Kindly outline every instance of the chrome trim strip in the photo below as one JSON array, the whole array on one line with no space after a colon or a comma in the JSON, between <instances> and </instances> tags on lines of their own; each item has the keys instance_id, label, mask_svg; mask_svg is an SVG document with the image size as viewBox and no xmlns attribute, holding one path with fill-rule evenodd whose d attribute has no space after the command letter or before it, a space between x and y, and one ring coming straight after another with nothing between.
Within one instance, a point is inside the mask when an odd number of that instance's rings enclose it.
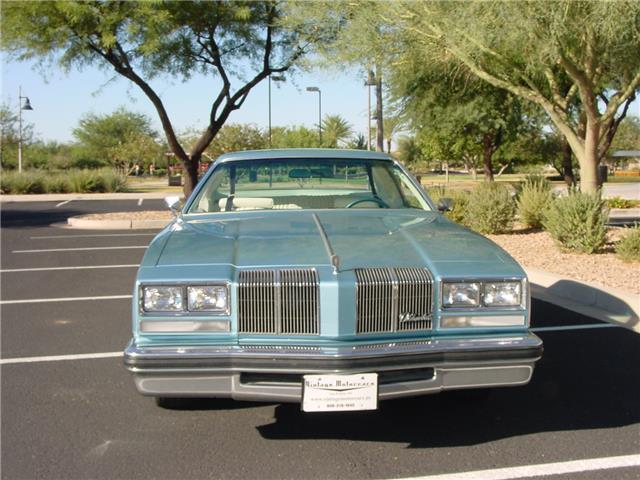
<instances>
[{"instance_id":1,"label":"chrome trim strip","mask_svg":"<svg viewBox=\"0 0 640 480\"><path fill-rule=\"evenodd\" d=\"M483 327L524 327L526 324L526 320L524 315L493 315L489 316L441 316L440 321L440 329L447 329ZM453 325L449 324L453 321Z\"/></svg>"},{"instance_id":2,"label":"chrome trim strip","mask_svg":"<svg viewBox=\"0 0 640 480\"><path fill-rule=\"evenodd\" d=\"M323 242L326 251L333 269L333 273L336 274L339 272L340 260L339 256L334 251L329 239L323 226L317 214L313 212L312 216L314 220Z\"/></svg>"},{"instance_id":3,"label":"chrome trim strip","mask_svg":"<svg viewBox=\"0 0 640 480\"><path fill-rule=\"evenodd\" d=\"M251 346L245 345L191 346L168 346L156 347L138 346L133 339L125 350L125 360L132 359L197 359L237 357L263 359L273 359L276 354L278 358L329 359L348 359L412 355L427 353L441 353L493 351L497 353L504 350L523 350L542 347L542 341L534 334L529 332L521 335L497 335L490 338L452 338L417 341L382 343L362 345L316 347L308 350L302 346L293 346L279 345L275 346L261 345Z\"/></svg>"},{"instance_id":4,"label":"chrome trim strip","mask_svg":"<svg viewBox=\"0 0 640 480\"><path fill-rule=\"evenodd\" d=\"M224 320L217 320L215 321L142 321L140 324L140 331L146 333L183 333L206 332L230 332L230 321Z\"/></svg>"}]
</instances>

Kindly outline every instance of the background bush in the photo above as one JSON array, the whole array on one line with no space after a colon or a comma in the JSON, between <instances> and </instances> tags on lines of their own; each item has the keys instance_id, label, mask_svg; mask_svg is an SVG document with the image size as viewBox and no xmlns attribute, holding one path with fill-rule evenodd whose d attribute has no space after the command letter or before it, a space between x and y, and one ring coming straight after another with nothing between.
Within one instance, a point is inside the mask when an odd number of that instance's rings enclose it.
<instances>
[{"instance_id":1,"label":"background bush","mask_svg":"<svg viewBox=\"0 0 640 480\"><path fill-rule=\"evenodd\" d=\"M609 210L605 208L605 202L601 197L600 192L590 193L582 193L576 190L571 190L567 196L556 198L545 213L543 225L562 249L583 253L594 253L605 244L606 236L605 225Z\"/></svg>"},{"instance_id":2,"label":"background bush","mask_svg":"<svg viewBox=\"0 0 640 480\"><path fill-rule=\"evenodd\" d=\"M440 199L447 197L454 200L453 208L449 211L444 213L445 216L454 222L465 225L465 217L470 195L468 191L464 190L447 189L445 186L437 186L435 187L431 187L427 189L428 194L433 201L437 204Z\"/></svg>"},{"instance_id":3,"label":"background bush","mask_svg":"<svg viewBox=\"0 0 640 480\"><path fill-rule=\"evenodd\" d=\"M117 174L110 170L81 170L62 172L45 172L30 170L20 174L14 171L3 171L0 177L0 191L4 194L31 194L54 193L88 193L121 192L127 191L127 182L126 177Z\"/></svg>"},{"instance_id":4,"label":"background bush","mask_svg":"<svg viewBox=\"0 0 640 480\"><path fill-rule=\"evenodd\" d=\"M606 203L609 208L616 208L627 209L635 207L637 203L636 201L619 197L612 197L614 198L606 199Z\"/></svg>"},{"instance_id":5,"label":"background bush","mask_svg":"<svg viewBox=\"0 0 640 480\"><path fill-rule=\"evenodd\" d=\"M626 262L640 262L640 226L635 226L628 231L621 239L616 246L616 253L620 259Z\"/></svg>"},{"instance_id":6,"label":"background bush","mask_svg":"<svg viewBox=\"0 0 640 480\"><path fill-rule=\"evenodd\" d=\"M493 182L491 183L482 183L470 194L465 212L465 225L483 234L495 234L509 232L512 228L516 209L516 205L513 199L509 187Z\"/></svg>"},{"instance_id":7,"label":"background bush","mask_svg":"<svg viewBox=\"0 0 640 480\"><path fill-rule=\"evenodd\" d=\"M545 212L549 207L553 200L552 185L543 175L530 175L525 180L521 186L517 202L517 211L521 222L531 228L541 228L543 221Z\"/></svg>"}]
</instances>

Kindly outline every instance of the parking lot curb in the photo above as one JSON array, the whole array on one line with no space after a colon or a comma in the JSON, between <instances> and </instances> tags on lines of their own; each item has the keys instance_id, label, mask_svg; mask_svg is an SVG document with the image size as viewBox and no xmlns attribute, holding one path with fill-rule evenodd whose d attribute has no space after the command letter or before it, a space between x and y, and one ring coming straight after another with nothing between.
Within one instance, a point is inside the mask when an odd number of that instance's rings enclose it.
<instances>
[{"instance_id":1,"label":"parking lot curb","mask_svg":"<svg viewBox=\"0 0 640 480\"><path fill-rule=\"evenodd\" d=\"M530 268L526 268L531 286L531 292L533 297L596 319L619 325L640 333L640 295L592 283L588 283L540 270Z\"/></svg>"},{"instance_id":2,"label":"parking lot curb","mask_svg":"<svg viewBox=\"0 0 640 480\"><path fill-rule=\"evenodd\" d=\"M23 202L74 201L97 200L128 200L151 199L162 199L173 194L169 192L152 192L136 193L128 192L126 193L99 193L77 194L28 194L20 195L4 194L0 195L0 203Z\"/></svg>"},{"instance_id":3,"label":"parking lot curb","mask_svg":"<svg viewBox=\"0 0 640 480\"><path fill-rule=\"evenodd\" d=\"M129 219L107 220L86 219L81 216L67 218L67 223L70 227L82 229L105 230L141 229L158 229L163 228L172 220L133 220Z\"/></svg>"}]
</instances>

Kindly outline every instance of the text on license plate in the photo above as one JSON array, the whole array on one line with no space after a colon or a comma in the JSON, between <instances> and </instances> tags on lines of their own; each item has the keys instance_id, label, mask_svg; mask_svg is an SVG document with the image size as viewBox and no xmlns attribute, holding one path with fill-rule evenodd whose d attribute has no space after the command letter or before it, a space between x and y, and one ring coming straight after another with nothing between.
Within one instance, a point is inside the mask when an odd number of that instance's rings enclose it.
<instances>
[{"instance_id":1,"label":"text on license plate","mask_svg":"<svg viewBox=\"0 0 640 480\"><path fill-rule=\"evenodd\" d=\"M302 410L306 412L362 410L377 410L378 396L378 375L374 373L361 373L363 374L339 375L332 374L304 375L303 380Z\"/></svg>"}]
</instances>

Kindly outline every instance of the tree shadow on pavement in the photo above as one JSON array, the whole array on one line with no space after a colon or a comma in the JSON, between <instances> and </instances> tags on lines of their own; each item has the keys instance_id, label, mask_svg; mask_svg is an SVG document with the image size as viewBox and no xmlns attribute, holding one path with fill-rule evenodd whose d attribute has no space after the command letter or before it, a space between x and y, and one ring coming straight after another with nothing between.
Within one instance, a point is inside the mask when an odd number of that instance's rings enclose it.
<instances>
[{"instance_id":1,"label":"tree shadow on pavement","mask_svg":"<svg viewBox=\"0 0 640 480\"><path fill-rule=\"evenodd\" d=\"M16 208L4 202L1 207L1 228L27 228L48 226L54 223L66 223L68 217L85 214L88 212L84 211L66 209L62 210L53 208L45 210L27 210L20 208Z\"/></svg>"}]
</instances>

